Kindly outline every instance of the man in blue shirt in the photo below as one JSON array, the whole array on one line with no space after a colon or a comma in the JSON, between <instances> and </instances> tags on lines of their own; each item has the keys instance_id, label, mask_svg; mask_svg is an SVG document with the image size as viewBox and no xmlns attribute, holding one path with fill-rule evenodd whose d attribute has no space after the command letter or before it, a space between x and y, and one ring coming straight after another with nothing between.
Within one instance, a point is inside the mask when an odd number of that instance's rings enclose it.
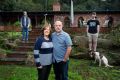
<instances>
[{"instance_id":1,"label":"man in blue shirt","mask_svg":"<svg viewBox=\"0 0 120 80\"><path fill-rule=\"evenodd\" d=\"M60 21L55 21L54 28L55 28L55 32L52 34L53 48L53 67L55 75L55 80L68 80L68 70L69 56L71 52L72 49L71 45L72 47L72 42L70 37L68 33L67 33L62 30L63 26L62 22Z\"/></svg>"},{"instance_id":2,"label":"man in blue shirt","mask_svg":"<svg viewBox=\"0 0 120 80\"><path fill-rule=\"evenodd\" d=\"M24 41L28 41L29 28L31 22L29 17L27 16L27 12L25 11L24 10L23 15L21 19L21 23L22 31L22 40Z\"/></svg>"}]
</instances>

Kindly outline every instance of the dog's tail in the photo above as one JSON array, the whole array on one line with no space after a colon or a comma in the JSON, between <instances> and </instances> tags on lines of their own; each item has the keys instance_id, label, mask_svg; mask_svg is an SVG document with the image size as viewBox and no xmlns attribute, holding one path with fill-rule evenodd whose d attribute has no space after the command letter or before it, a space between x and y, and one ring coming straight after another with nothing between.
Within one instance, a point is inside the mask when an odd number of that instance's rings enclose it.
<instances>
[{"instance_id":1,"label":"dog's tail","mask_svg":"<svg viewBox=\"0 0 120 80\"><path fill-rule=\"evenodd\" d=\"M110 65L109 65L109 67L114 67Z\"/></svg>"},{"instance_id":2,"label":"dog's tail","mask_svg":"<svg viewBox=\"0 0 120 80\"><path fill-rule=\"evenodd\" d=\"M104 66L107 67L114 67L110 65L106 65L108 66Z\"/></svg>"}]
</instances>

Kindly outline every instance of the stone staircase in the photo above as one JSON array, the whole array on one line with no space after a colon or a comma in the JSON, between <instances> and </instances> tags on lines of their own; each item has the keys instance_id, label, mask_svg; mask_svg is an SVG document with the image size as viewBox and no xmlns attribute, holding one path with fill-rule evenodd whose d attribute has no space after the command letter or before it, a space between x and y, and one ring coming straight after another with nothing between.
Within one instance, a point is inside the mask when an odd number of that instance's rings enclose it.
<instances>
[{"instance_id":1,"label":"stone staircase","mask_svg":"<svg viewBox=\"0 0 120 80\"><path fill-rule=\"evenodd\" d=\"M25 61L29 61L26 59L29 59L29 56L32 56L31 59L33 58L33 51L34 45L36 38L40 35L41 31L40 28L34 28L34 30L33 28L31 32L30 30L29 37L29 41L25 43L26 42L20 42L17 47L17 48L14 49L13 52L6 54L6 57L5 58L1 58L0 60L0 64L8 64L6 65L11 64L24 65L28 62Z\"/></svg>"},{"instance_id":2,"label":"stone staircase","mask_svg":"<svg viewBox=\"0 0 120 80\"><path fill-rule=\"evenodd\" d=\"M29 62L29 61L33 59L32 56L33 58L33 49L36 38L40 35L41 31L40 28L33 28L31 32L30 30L29 37L29 41L26 43L20 42L16 49L13 50L13 52L9 53L4 57L6 58L0 58L0 64L25 64ZM73 34L76 33L84 32L86 29L84 28L65 28L67 29L63 29L70 34L71 33L72 34L73 32ZM105 31L109 31L109 29L107 28L105 28ZM77 55L74 56L78 56L79 59L79 56ZM73 57L72 55L71 57ZM103 32L104 34L104 31ZM81 59L81 56L80 57Z\"/></svg>"}]
</instances>

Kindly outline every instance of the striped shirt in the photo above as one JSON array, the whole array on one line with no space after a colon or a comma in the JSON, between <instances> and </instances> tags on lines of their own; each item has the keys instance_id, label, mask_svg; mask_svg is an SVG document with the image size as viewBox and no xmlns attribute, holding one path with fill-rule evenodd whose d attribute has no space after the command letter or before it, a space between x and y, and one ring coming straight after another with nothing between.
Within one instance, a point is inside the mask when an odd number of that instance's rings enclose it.
<instances>
[{"instance_id":1,"label":"striped shirt","mask_svg":"<svg viewBox=\"0 0 120 80\"><path fill-rule=\"evenodd\" d=\"M42 36L40 37L36 40L36 42L34 48L34 54L35 62L37 67L41 65L43 66L48 65L50 65L52 63L52 59L53 47L52 39L50 37L49 40L45 40L43 36Z\"/></svg>"}]
</instances>

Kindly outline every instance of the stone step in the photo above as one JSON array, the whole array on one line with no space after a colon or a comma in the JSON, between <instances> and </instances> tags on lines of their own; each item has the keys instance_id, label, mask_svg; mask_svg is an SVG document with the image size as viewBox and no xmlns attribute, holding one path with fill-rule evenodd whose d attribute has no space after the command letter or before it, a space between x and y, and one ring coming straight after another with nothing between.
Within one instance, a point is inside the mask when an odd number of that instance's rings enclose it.
<instances>
[{"instance_id":1,"label":"stone step","mask_svg":"<svg viewBox=\"0 0 120 80\"><path fill-rule=\"evenodd\" d=\"M36 33L32 34L29 34L29 36L36 36L40 36L40 34L34 34ZM32 38L33 37L31 37L31 38Z\"/></svg>"},{"instance_id":2,"label":"stone step","mask_svg":"<svg viewBox=\"0 0 120 80\"><path fill-rule=\"evenodd\" d=\"M32 31L41 31L41 29L39 28L33 28Z\"/></svg>"},{"instance_id":3,"label":"stone step","mask_svg":"<svg viewBox=\"0 0 120 80\"><path fill-rule=\"evenodd\" d=\"M20 43L19 46L34 46L35 42L36 41L29 41L26 43Z\"/></svg>"},{"instance_id":4,"label":"stone step","mask_svg":"<svg viewBox=\"0 0 120 80\"><path fill-rule=\"evenodd\" d=\"M30 35L29 34L29 38L36 38L40 36L41 35L36 34L38 35L32 35L34 34Z\"/></svg>"},{"instance_id":5,"label":"stone step","mask_svg":"<svg viewBox=\"0 0 120 80\"><path fill-rule=\"evenodd\" d=\"M42 33L33 32L32 34L30 31L29 35L40 35Z\"/></svg>"},{"instance_id":6,"label":"stone step","mask_svg":"<svg viewBox=\"0 0 120 80\"><path fill-rule=\"evenodd\" d=\"M17 65L17 64L21 65L25 65L27 60L30 56L28 55L33 55L33 50L35 42L37 37L39 37L41 33L41 29L37 28L34 29L33 28L31 32L30 30L29 37L29 41L27 42L23 42L19 43L18 47L17 48L13 50L13 52L7 54L5 58L3 59L4 58L0 59L0 64L5 64L10 65L8 64L13 64ZM31 62L29 63L29 61L26 63L30 64L31 64Z\"/></svg>"},{"instance_id":7,"label":"stone step","mask_svg":"<svg viewBox=\"0 0 120 80\"><path fill-rule=\"evenodd\" d=\"M18 52L14 53L10 53L5 56L8 58L27 58L27 53L22 53L22 54Z\"/></svg>"},{"instance_id":8,"label":"stone step","mask_svg":"<svg viewBox=\"0 0 120 80\"><path fill-rule=\"evenodd\" d=\"M41 34L41 31L31 31L30 34Z\"/></svg>"},{"instance_id":9,"label":"stone step","mask_svg":"<svg viewBox=\"0 0 120 80\"><path fill-rule=\"evenodd\" d=\"M29 41L34 42L35 42L37 38L29 38Z\"/></svg>"},{"instance_id":10,"label":"stone step","mask_svg":"<svg viewBox=\"0 0 120 80\"><path fill-rule=\"evenodd\" d=\"M29 35L40 35L41 33L36 32L33 32L29 33Z\"/></svg>"},{"instance_id":11,"label":"stone step","mask_svg":"<svg viewBox=\"0 0 120 80\"><path fill-rule=\"evenodd\" d=\"M7 65L5 64L9 65L11 64L20 65L24 65L26 60L26 58L2 58L4 59L0 59L0 64L4 65L2 64Z\"/></svg>"},{"instance_id":12,"label":"stone step","mask_svg":"<svg viewBox=\"0 0 120 80\"><path fill-rule=\"evenodd\" d=\"M27 52L23 51L14 51L12 52L7 53L9 54L13 54L11 53L16 54L31 54L32 52L31 51Z\"/></svg>"},{"instance_id":13,"label":"stone step","mask_svg":"<svg viewBox=\"0 0 120 80\"><path fill-rule=\"evenodd\" d=\"M33 51L34 46L18 46L20 47L16 48L16 51Z\"/></svg>"}]
</instances>

